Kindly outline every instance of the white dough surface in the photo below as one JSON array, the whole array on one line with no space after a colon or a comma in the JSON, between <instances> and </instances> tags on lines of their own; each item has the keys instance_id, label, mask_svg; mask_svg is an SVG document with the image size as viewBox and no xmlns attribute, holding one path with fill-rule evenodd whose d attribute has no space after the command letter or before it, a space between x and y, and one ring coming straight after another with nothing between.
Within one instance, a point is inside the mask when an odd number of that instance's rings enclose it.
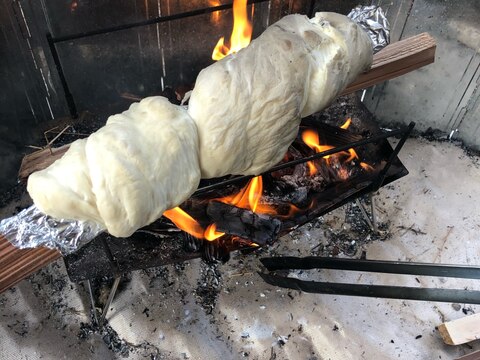
<instances>
[{"instance_id":1,"label":"white dough surface","mask_svg":"<svg viewBox=\"0 0 480 360\"><path fill-rule=\"evenodd\" d=\"M165 210L176 206L183 202L197 189L200 179L198 156L198 138L195 124L184 108L171 104L165 97L150 97L131 105L127 111L110 117L106 125L84 140L76 141L62 158L46 169L30 175L27 188L37 207L43 212L57 218L81 220L92 220L104 225L110 234L119 237L127 237L139 228L149 224L161 216Z\"/></svg>"},{"instance_id":2,"label":"white dough surface","mask_svg":"<svg viewBox=\"0 0 480 360\"><path fill-rule=\"evenodd\" d=\"M370 40L361 28L345 16L332 13L317 13L313 20L301 15L289 15L272 25L246 48L215 63L200 72L190 98L189 113L196 123L199 131L201 169L203 178L210 178L233 174L256 175L269 169L280 161L297 135L301 118L324 108L361 72L370 66L372 59L372 46Z\"/></svg>"}]
</instances>

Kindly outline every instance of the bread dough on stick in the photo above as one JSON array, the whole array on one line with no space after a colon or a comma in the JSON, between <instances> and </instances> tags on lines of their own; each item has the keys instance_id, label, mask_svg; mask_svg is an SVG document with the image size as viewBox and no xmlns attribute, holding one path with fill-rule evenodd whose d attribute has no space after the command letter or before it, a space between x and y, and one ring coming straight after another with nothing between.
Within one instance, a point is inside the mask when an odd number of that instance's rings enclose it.
<instances>
[{"instance_id":1,"label":"bread dough on stick","mask_svg":"<svg viewBox=\"0 0 480 360\"><path fill-rule=\"evenodd\" d=\"M318 13L311 20L302 15L288 15L271 26L247 47L213 64L200 72L190 98L188 112L195 121L199 132L200 148L200 164L203 178L210 178L233 174L256 175L269 169L280 161L297 134L301 118L323 109L350 83L363 71L370 67L373 55L372 44L368 36L360 27L345 16L333 13Z\"/></svg>"},{"instance_id":2,"label":"bread dough on stick","mask_svg":"<svg viewBox=\"0 0 480 360\"><path fill-rule=\"evenodd\" d=\"M132 105L126 112L109 117L106 125L85 139L74 142L63 157L44 170L33 173L29 178L27 188L37 207L43 212L55 218L94 221L104 226L109 233L118 237L127 237L139 228L149 224L160 217L164 211L182 203L197 189L200 179L200 173L198 157L198 137L195 124L186 111L181 107L172 104L164 97L150 97Z\"/></svg>"}]
</instances>

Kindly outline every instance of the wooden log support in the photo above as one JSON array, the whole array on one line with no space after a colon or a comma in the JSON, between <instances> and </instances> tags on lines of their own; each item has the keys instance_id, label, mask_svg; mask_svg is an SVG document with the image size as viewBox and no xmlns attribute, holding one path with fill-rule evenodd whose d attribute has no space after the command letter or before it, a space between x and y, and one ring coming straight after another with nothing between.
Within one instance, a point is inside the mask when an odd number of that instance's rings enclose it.
<instances>
[{"instance_id":1,"label":"wooden log support","mask_svg":"<svg viewBox=\"0 0 480 360\"><path fill-rule=\"evenodd\" d=\"M461 318L453 321L446 322L438 326L439 333L446 344L451 345L458 345L480 339L480 313Z\"/></svg>"},{"instance_id":2,"label":"wooden log support","mask_svg":"<svg viewBox=\"0 0 480 360\"><path fill-rule=\"evenodd\" d=\"M343 91L341 95L348 94L358 90L364 89L387 80L400 76L419 68L427 65L433 63L435 59L436 43L435 39L427 33L424 33L390 44L374 55L371 69L365 73L360 75L356 80Z\"/></svg>"},{"instance_id":3,"label":"wooden log support","mask_svg":"<svg viewBox=\"0 0 480 360\"><path fill-rule=\"evenodd\" d=\"M47 148L40 150L34 152L25 156L22 161L18 175L19 180L25 182L30 174L36 171L44 169L58 159L62 157L69 147L69 144L56 148Z\"/></svg>"},{"instance_id":4,"label":"wooden log support","mask_svg":"<svg viewBox=\"0 0 480 360\"><path fill-rule=\"evenodd\" d=\"M16 248L4 237L0 235L0 293L13 286L23 279L27 277L48 264L59 258L61 255L58 251L42 247L33 249L20 249Z\"/></svg>"}]
</instances>

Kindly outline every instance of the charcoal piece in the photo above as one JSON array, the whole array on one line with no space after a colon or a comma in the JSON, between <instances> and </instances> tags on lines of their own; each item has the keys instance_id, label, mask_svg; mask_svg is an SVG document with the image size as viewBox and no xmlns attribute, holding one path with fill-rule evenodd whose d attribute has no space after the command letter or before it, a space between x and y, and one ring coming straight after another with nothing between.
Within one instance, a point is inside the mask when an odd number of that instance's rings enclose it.
<instances>
[{"instance_id":1,"label":"charcoal piece","mask_svg":"<svg viewBox=\"0 0 480 360\"><path fill-rule=\"evenodd\" d=\"M259 245L272 244L276 239L281 227L281 221L268 215L262 214L256 214L251 211L215 201L211 201L207 207L207 213L217 226L217 230L232 235L238 236L242 238L248 239Z\"/></svg>"},{"instance_id":2,"label":"charcoal piece","mask_svg":"<svg viewBox=\"0 0 480 360\"><path fill-rule=\"evenodd\" d=\"M210 241L204 240L202 250L202 258L206 263L211 264L218 262L226 263L230 258L230 251L226 243L221 240L223 239L216 239L218 240Z\"/></svg>"},{"instance_id":3,"label":"charcoal piece","mask_svg":"<svg viewBox=\"0 0 480 360\"><path fill-rule=\"evenodd\" d=\"M185 251L190 252L196 252L200 251L202 246L203 240L196 238L193 236L185 232L182 232L183 238L183 242Z\"/></svg>"}]
</instances>

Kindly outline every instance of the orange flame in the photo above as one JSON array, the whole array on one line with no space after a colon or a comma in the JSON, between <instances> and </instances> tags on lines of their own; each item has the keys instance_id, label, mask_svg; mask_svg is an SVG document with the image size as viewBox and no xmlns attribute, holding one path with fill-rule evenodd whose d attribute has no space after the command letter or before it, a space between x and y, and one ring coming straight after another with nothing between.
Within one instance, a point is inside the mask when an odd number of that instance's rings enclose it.
<instances>
[{"instance_id":1,"label":"orange flame","mask_svg":"<svg viewBox=\"0 0 480 360\"><path fill-rule=\"evenodd\" d=\"M350 119L352 118L348 118L344 124L339 127L346 130L346 128L347 130L350 125L352 120Z\"/></svg>"},{"instance_id":2,"label":"orange flame","mask_svg":"<svg viewBox=\"0 0 480 360\"><path fill-rule=\"evenodd\" d=\"M216 224L214 223L212 224L210 224L205 231L204 234L205 239L209 241L212 241L224 235L225 235L225 233L216 231Z\"/></svg>"},{"instance_id":3,"label":"orange flame","mask_svg":"<svg viewBox=\"0 0 480 360\"><path fill-rule=\"evenodd\" d=\"M276 214L276 211L273 207L266 204L262 204L260 201L263 191L263 180L261 176L258 176L251 179L248 184L237 193L235 194L218 199L218 201L255 212L259 213L270 214Z\"/></svg>"},{"instance_id":4,"label":"orange flame","mask_svg":"<svg viewBox=\"0 0 480 360\"><path fill-rule=\"evenodd\" d=\"M317 153L329 150L333 148L333 146L324 145L320 145L320 142L318 132L313 130L309 129L302 132L302 140L312 149ZM307 165L309 169L309 175L311 176L315 175L318 171L317 167L315 166L314 161L308 161ZM327 155L322 158L327 159L327 163L331 155Z\"/></svg>"},{"instance_id":5,"label":"orange flame","mask_svg":"<svg viewBox=\"0 0 480 360\"><path fill-rule=\"evenodd\" d=\"M230 54L235 53L247 46L251 42L252 26L247 15L247 0L234 0L233 5L233 10L234 24L230 40L230 47L224 44L224 37L221 37L217 43L212 54L212 59L217 61L225 57Z\"/></svg>"},{"instance_id":6,"label":"orange flame","mask_svg":"<svg viewBox=\"0 0 480 360\"><path fill-rule=\"evenodd\" d=\"M368 171L372 171L375 169L372 166L367 163L363 162L360 162L360 166L365 170Z\"/></svg>"},{"instance_id":7,"label":"orange flame","mask_svg":"<svg viewBox=\"0 0 480 360\"><path fill-rule=\"evenodd\" d=\"M319 136L316 131L309 129L302 132L302 139L306 145L307 145L317 153L329 150L333 148L333 146L325 145L320 145ZM341 163L348 163L360 158L357 153L352 147L346 151L342 151L332 155L328 155L323 157L327 162L328 165L333 166L330 160L335 159L334 164L340 164L340 160L339 157L347 157L346 159L341 161ZM348 175L349 171L345 168L339 166L336 171L338 176L342 179L348 179ZM307 163L310 177L314 175L319 171L313 161ZM373 167L364 162L360 162L360 165L364 170L369 171L373 170ZM348 118L344 124L339 127L343 129L347 130L351 123L351 118Z\"/></svg>"},{"instance_id":8,"label":"orange flame","mask_svg":"<svg viewBox=\"0 0 480 360\"><path fill-rule=\"evenodd\" d=\"M218 24L218 23L220 19L220 11L216 11L211 14L211 18L213 22L213 23ZM214 7L220 6L221 4L219 0L209 0L209 6Z\"/></svg>"},{"instance_id":9,"label":"orange flame","mask_svg":"<svg viewBox=\"0 0 480 360\"><path fill-rule=\"evenodd\" d=\"M202 227L199 223L183 210L178 207L165 211L163 215L173 222L178 228L184 231L197 238L204 238L204 231Z\"/></svg>"}]
</instances>

